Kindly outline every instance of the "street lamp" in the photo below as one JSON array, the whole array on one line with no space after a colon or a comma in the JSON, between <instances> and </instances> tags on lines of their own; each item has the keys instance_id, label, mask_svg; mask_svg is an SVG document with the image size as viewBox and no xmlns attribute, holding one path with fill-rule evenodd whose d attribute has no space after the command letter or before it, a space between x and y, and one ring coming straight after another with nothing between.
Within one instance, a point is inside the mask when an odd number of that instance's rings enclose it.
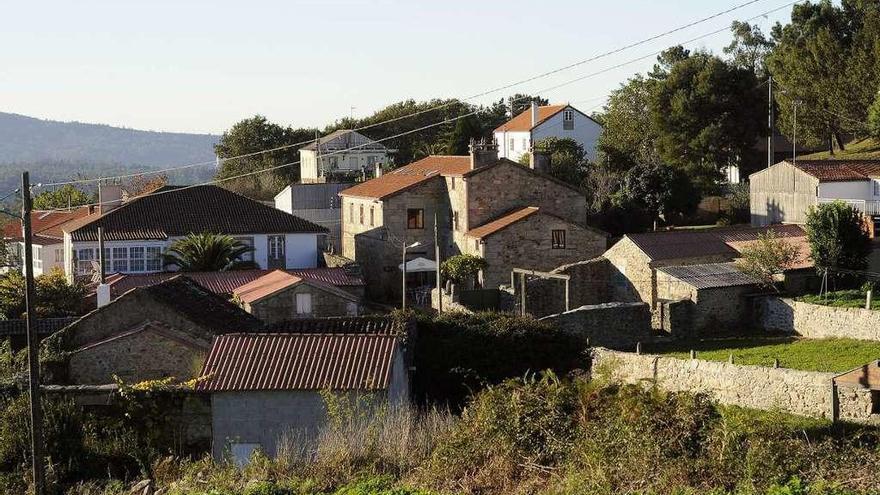
<instances>
[{"instance_id":1,"label":"street lamp","mask_svg":"<svg viewBox=\"0 0 880 495\"><path fill-rule=\"evenodd\" d=\"M406 288L407 264L406 256L407 250L421 246L421 242L417 241L409 245L404 245L403 250L402 263L402 304L401 309L404 310L406 309Z\"/></svg>"}]
</instances>

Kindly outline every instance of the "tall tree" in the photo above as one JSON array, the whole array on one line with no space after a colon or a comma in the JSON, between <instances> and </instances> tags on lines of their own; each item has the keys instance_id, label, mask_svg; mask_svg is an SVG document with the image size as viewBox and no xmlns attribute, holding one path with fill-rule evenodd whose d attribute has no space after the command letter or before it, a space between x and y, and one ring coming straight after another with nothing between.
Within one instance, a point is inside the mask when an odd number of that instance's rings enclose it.
<instances>
[{"instance_id":1,"label":"tall tree","mask_svg":"<svg viewBox=\"0 0 880 495\"><path fill-rule=\"evenodd\" d=\"M540 106L545 106L549 104L549 100L540 96L517 93L507 99L512 110L512 117L530 108L531 104L533 102Z\"/></svg>"},{"instance_id":2,"label":"tall tree","mask_svg":"<svg viewBox=\"0 0 880 495\"><path fill-rule=\"evenodd\" d=\"M96 195L82 190L70 184L67 184L57 189L44 191L36 195L33 199L33 208L39 210L55 209L73 207L84 205L94 202Z\"/></svg>"},{"instance_id":3,"label":"tall tree","mask_svg":"<svg viewBox=\"0 0 880 495\"><path fill-rule=\"evenodd\" d=\"M636 165L627 172L623 181L622 194L619 199L622 206L626 203L637 206L650 213L655 219L660 218L669 221L673 215L682 215L692 213L700 200L700 195L695 189L689 178L683 171L659 162L644 162Z\"/></svg>"},{"instance_id":4,"label":"tall tree","mask_svg":"<svg viewBox=\"0 0 880 495\"><path fill-rule=\"evenodd\" d=\"M762 80L766 77L766 71L765 58L773 46L773 42L764 35L759 26L736 20L731 23L731 30L733 38L730 44L724 48L723 52L729 56L731 63L740 68L749 70Z\"/></svg>"},{"instance_id":5,"label":"tall tree","mask_svg":"<svg viewBox=\"0 0 880 495\"><path fill-rule=\"evenodd\" d=\"M735 66L709 53L701 52L684 56L680 48L672 49L672 63L654 70L658 85L650 104L653 123L658 136L657 146L660 157L666 162L688 172L703 191L711 191L719 178L721 169L751 154L756 141L764 132L764 99L753 72Z\"/></svg>"},{"instance_id":6,"label":"tall tree","mask_svg":"<svg viewBox=\"0 0 880 495\"><path fill-rule=\"evenodd\" d=\"M534 146L535 150L547 155L550 160L550 175L576 187L582 187L589 170L589 165L585 151L582 146L571 138L548 137L535 142ZM527 153L522 159L523 164L528 164L530 157Z\"/></svg>"},{"instance_id":7,"label":"tall tree","mask_svg":"<svg viewBox=\"0 0 880 495\"><path fill-rule=\"evenodd\" d=\"M865 226L863 217L859 211L841 201L831 203L821 204L809 212L807 217L806 228L811 249L811 256L817 269L836 268L863 270L867 265L867 260L871 250L871 242Z\"/></svg>"},{"instance_id":8,"label":"tall tree","mask_svg":"<svg viewBox=\"0 0 880 495\"><path fill-rule=\"evenodd\" d=\"M223 181L222 186L257 199L269 199L288 184L299 180L298 150L299 146L289 146L314 139L315 130L284 127L268 121L265 116L257 115L251 118L242 120L225 132L215 146L215 150L219 158L228 160L223 162L216 175L216 179L224 179L250 173L250 176ZM256 154L242 158L229 158L263 151L285 146L289 147L275 151ZM279 167L286 164L292 165L265 172L258 171Z\"/></svg>"},{"instance_id":9,"label":"tall tree","mask_svg":"<svg viewBox=\"0 0 880 495\"><path fill-rule=\"evenodd\" d=\"M626 171L638 162L657 161L656 142L657 136L651 116L650 105L656 91L657 81L637 74L611 93L602 113L603 131L599 138L598 145L602 160L609 171Z\"/></svg>"}]
</instances>

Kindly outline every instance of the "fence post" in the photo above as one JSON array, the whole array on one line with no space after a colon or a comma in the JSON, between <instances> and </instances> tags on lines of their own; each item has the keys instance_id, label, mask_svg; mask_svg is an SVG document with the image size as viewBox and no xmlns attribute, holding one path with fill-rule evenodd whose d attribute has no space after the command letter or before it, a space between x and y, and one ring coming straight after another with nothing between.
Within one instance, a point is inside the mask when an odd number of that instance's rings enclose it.
<instances>
[{"instance_id":1,"label":"fence post","mask_svg":"<svg viewBox=\"0 0 880 495\"><path fill-rule=\"evenodd\" d=\"M696 351L692 349L690 351L690 359L696 359Z\"/></svg>"}]
</instances>

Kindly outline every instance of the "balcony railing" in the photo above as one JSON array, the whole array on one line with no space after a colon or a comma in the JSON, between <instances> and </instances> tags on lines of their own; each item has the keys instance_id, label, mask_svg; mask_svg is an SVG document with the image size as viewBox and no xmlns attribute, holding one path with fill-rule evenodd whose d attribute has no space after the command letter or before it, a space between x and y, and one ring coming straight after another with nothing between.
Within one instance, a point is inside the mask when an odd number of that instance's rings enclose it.
<instances>
[{"instance_id":1,"label":"balcony railing","mask_svg":"<svg viewBox=\"0 0 880 495\"><path fill-rule=\"evenodd\" d=\"M860 211L867 216L880 216L880 201L870 200L848 199L826 198L818 198L818 203L822 204L827 203L831 203L837 201L841 201Z\"/></svg>"}]
</instances>

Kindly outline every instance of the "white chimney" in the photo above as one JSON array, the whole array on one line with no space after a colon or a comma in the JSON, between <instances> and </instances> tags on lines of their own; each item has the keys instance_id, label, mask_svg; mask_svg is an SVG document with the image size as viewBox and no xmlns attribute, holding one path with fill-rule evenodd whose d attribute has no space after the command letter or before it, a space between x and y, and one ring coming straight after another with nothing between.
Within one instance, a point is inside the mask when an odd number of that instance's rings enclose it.
<instances>
[{"instance_id":1,"label":"white chimney","mask_svg":"<svg viewBox=\"0 0 880 495\"><path fill-rule=\"evenodd\" d=\"M536 102L532 100L530 108L531 116L531 127L533 127L537 125L538 119L538 106Z\"/></svg>"},{"instance_id":2,"label":"white chimney","mask_svg":"<svg viewBox=\"0 0 880 495\"><path fill-rule=\"evenodd\" d=\"M110 303L111 295L110 285L105 283L97 286L96 292L97 308L100 308Z\"/></svg>"},{"instance_id":3,"label":"white chimney","mask_svg":"<svg viewBox=\"0 0 880 495\"><path fill-rule=\"evenodd\" d=\"M123 196L123 190L120 185L110 184L99 184L98 191L99 214L104 214L114 210L122 204Z\"/></svg>"},{"instance_id":4,"label":"white chimney","mask_svg":"<svg viewBox=\"0 0 880 495\"><path fill-rule=\"evenodd\" d=\"M377 163L375 166L375 170L374 177L378 178L382 176L383 171L382 167L382 163Z\"/></svg>"}]
</instances>

